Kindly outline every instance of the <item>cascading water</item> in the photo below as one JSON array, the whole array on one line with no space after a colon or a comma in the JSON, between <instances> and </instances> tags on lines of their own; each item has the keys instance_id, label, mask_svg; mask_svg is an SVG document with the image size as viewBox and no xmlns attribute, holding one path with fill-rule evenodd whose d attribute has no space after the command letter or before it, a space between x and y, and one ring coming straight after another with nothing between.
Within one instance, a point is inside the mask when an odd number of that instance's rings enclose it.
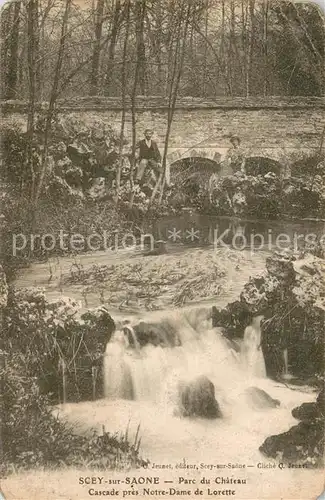
<instances>
[{"instance_id":1,"label":"cascading water","mask_svg":"<svg viewBox=\"0 0 325 500\"><path fill-rule=\"evenodd\" d=\"M107 345L103 369L105 398L96 401L64 406L66 415L84 429L95 428L100 432L103 426L112 433L128 433L129 439L134 440L140 426L142 456L160 464L197 464L234 463L239 461L252 467L249 471L250 484L259 484L261 470L253 466L265 460L258 449L268 436L285 432L295 424L291 410L304 402L310 402L314 396L309 393L295 390L265 377L263 354L260 348L259 330L254 321L246 331L242 341L229 341L217 328L211 329L210 317L206 310L195 309L190 311L166 312L148 314L145 323L134 322L134 327L122 325ZM215 401L221 412L208 415L197 411L198 405L207 406L201 396L206 388L210 389L213 384ZM191 400L188 390L194 389L194 411L186 411L186 400ZM175 476L177 482L180 469L166 470L168 480ZM242 472L244 478L248 475L247 471L236 470L236 476ZM153 342L141 347L146 337ZM252 498L250 490L244 498Z\"/></svg>"},{"instance_id":2,"label":"cascading water","mask_svg":"<svg viewBox=\"0 0 325 500\"><path fill-rule=\"evenodd\" d=\"M245 329L243 342L242 347L242 357L243 365L248 377L253 377L262 378L266 377L266 371L264 358L261 347L261 330L260 323L264 316L258 316L253 319L252 324Z\"/></svg>"},{"instance_id":3,"label":"cascading water","mask_svg":"<svg viewBox=\"0 0 325 500\"><path fill-rule=\"evenodd\" d=\"M159 404L166 409L174 408L177 397L177 389L180 383L188 382L200 376L206 376L214 385L218 401L226 398L228 402L237 397L239 392L248 382L250 376L265 377L265 366L262 352L259 348L260 340L253 327L253 332L247 332L243 342L242 353L238 352L222 334L218 329L211 329L207 313L198 309L190 314L182 313L170 313L168 319L164 318L164 325L169 324L171 330L177 332L181 345L172 347L164 347L148 344L140 349L135 333L130 326L116 332L108 344L104 361L104 397L111 399L133 399L139 401L151 401Z\"/></svg>"},{"instance_id":4,"label":"cascading water","mask_svg":"<svg viewBox=\"0 0 325 500\"><path fill-rule=\"evenodd\" d=\"M286 347L283 351L283 374L282 376L284 380L290 380L295 377L289 372L289 365L288 354L288 350Z\"/></svg>"},{"instance_id":5,"label":"cascading water","mask_svg":"<svg viewBox=\"0 0 325 500\"><path fill-rule=\"evenodd\" d=\"M111 399L133 399L133 391L131 374L128 365L128 359L126 355L128 344L127 337L123 331L116 331L107 345L106 349L104 367L104 396Z\"/></svg>"},{"instance_id":6,"label":"cascading water","mask_svg":"<svg viewBox=\"0 0 325 500\"><path fill-rule=\"evenodd\" d=\"M283 376L286 377L289 375L288 368L288 350L286 349L283 350L284 366L284 372Z\"/></svg>"}]
</instances>

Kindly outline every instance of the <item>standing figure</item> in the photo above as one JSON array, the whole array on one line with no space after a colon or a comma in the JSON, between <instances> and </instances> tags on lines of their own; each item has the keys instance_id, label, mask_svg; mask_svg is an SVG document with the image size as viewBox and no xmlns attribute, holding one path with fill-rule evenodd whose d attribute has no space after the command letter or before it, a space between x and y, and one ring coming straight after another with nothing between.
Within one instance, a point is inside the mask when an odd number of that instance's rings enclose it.
<instances>
[{"instance_id":1,"label":"standing figure","mask_svg":"<svg viewBox=\"0 0 325 500\"><path fill-rule=\"evenodd\" d=\"M136 157L138 161L138 166L136 175L136 179L142 186L146 177L157 179L158 175L161 171L161 156L156 142L152 140L153 132L151 129L146 129L144 133L145 138L138 142L136 150Z\"/></svg>"},{"instance_id":2,"label":"standing figure","mask_svg":"<svg viewBox=\"0 0 325 500\"><path fill-rule=\"evenodd\" d=\"M242 359L244 368L248 375L255 377L263 378L266 377L266 373L265 364L263 353L261 347L261 326L260 326L263 316L259 315L254 317L251 324L245 329L243 342L242 345Z\"/></svg>"},{"instance_id":3,"label":"standing figure","mask_svg":"<svg viewBox=\"0 0 325 500\"><path fill-rule=\"evenodd\" d=\"M224 159L222 163L222 175L232 175L238 171L245 172L245 156L243 151L241 147L241 139L237 136L231 136L230 139L231 146L228 150Z\"/></svg>"}]
</instances>

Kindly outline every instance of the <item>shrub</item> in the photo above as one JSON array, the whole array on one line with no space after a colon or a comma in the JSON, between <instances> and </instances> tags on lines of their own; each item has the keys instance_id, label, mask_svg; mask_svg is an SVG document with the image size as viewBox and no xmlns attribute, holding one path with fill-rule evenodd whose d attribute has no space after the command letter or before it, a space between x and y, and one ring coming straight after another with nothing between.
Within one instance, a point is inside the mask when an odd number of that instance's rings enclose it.
<instances>
[{"instance_id":1,"label":"shrub","mask_svg":"<svg viewBox=\"0 0 325 500\"><path fill-rule=\"evenodd\" d=\"M305 153L306 154L301 154L301 157L296 159L296 160L291 167L291 175L294 177L305 177L303 176L313 177L317 175L324 175L325 171L325 163L324 165L325 158L323 154L318 153L311 156Z\"/></svg>"},{"instance_id":2,"label":"shrub","mask_svg":"<svg viewBox=\"0 0 325 500\"><path fill-rule=\"evenodd\" d=\"M263 350L269 375L276 377L282 374L284 368L283 361L283 349L288 348L290 368L293 375L314 378L323 372L324 355L323 344L324 340L325 306L324 300L325 292L324 278L325 268L325 261L321 258L308 253L303 255L277 254L267 259L266 271L262 276L253 278L245 285L239 301L233 302L221 311L214 310L214 325L226 328L231 336L242 336L245 328L250 321L252 315L259 314L264 314L267 319L263 325Z\"/></svg>"},{"instance_id":3,"label":"shrub","mask_svg":"<svg viewBox=\"0 0 325 500\"><path fill-rule=\"evenodd\" d=\"M36 378L30 376L26 370L24 364L23 355L2 353L0 357L5 358L5 364L1 366L0 371L3 399L2 404L3 412L1 416L2 430L3 459L1 473L7 473L13 470L66 465L83 466L99 469L126 469L143 465L147 463L139 457L140 440L138 432L133 443L129 444L127 431L122 435L113 435L104 431L102 435L83 436L75 434L73 428L53 414L47 397L39 394L39 389Z\"/></svg>"},{"instance_id":4,"label":"shrub","mask_svg":"<svg viewBox=\"0 0 325 500\"><path fill-rule=\"evenodd\" d=\"M8 304L4 312L3 329L3 336L4 344L10 347L11 351L21 355L27 373L36 378L40 386L42 392L49 393L54 401L66 399L71 400L90 400L100 392L100 379L95 386L96 391L94 395L93 380L93 370L97 368L115 326L114 322L108 312L104 307L89 311L81 312L81 305L72 299L63 297L55 301L47 302L43 290L35 288L17 290L11 289L8 300Z\"/></svg>"}]
</instances>

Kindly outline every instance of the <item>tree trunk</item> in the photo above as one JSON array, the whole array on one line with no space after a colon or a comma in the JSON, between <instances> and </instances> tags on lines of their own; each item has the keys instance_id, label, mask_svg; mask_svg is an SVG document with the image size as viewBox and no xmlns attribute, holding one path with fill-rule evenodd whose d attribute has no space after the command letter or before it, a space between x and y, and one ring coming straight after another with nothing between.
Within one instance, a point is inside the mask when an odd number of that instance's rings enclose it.
<instances>
[{"instance_id":1,"label":"tree trunk","mask_svg":"<svg viewBox=\"0 0 325 500\"><path fill-rule=\"evenodd\" d=\"M231 95L232 93L231 81L230 81L229 77L226 63L222 61L219 54L209 39L206 39L204 33L200 31L199 27L195 24L195 29L198 34L205 39L207 44L214 55L215 57L216 62L219 68L221 73L221 77L223 78L225 85L227 95Z\"/></svg>"},{"instance_id":2,"label":"tree trunk","mask_svg":"<svg viewBox=\"0 0 325 500\"><path fill-rule=\"evenodd\" d=\"M41 75L40 52L40 41L39 18L39 0L34 0L35 2L35 24L34 28L35 32L34 31L35 49L35 59L36 63L35 70L35 85L36 95L38 96L40 92L41 88Z\"/></svg>"},{"instance_id":3,"label":"tree trunk","mask_svg":"<svg viewBox=\"0 0 325 500\"><path fill-rule=\"evenodd\" d=\"M117 169L116 176L116 204L118 203L119 197L121 178L121 171L123 163L123 150L124 130L125 126L126 106L126 87L127 83L126 72L126 64L128 48L128 44L130 21L130 0L128 0L126 4L126 29L123 48L122 75L122 109L121 126L120 133L119 152L119 156Z\"/></svg>"},{"instance_id":4,"label":"tree trunk","mask_svg":"<svg viewBox=\"0 0 325 500\"><path fill-rule=\"evenodd\" d=\"M11 4L8 8L13 10L13 19L11 29L11 33L9 39L9 48L10 54L9 61L5 67L7 67L7 75L6 90L7 88L6 97L8 99L17 99L18 68L18 58L19 36L20 15L21 3L20 1L15 1L17 2Z\"/></svg>"},{"instance_id":5,"label":"tree trunk","mask_svg":"<svg viewBox=\"0 0 325 500\"><path fill-rule=\"evenodd\" d=\"M116 49L119 27L120 20L121 6L120 0L116 0L114 11L109 48L108 53L108 60L106 72L106 83L105 87L107 95L116 95L116 87L114 84L113 73L114 75L114 65Z\"/></svg>"},{"instance_id":6,"label":"tree trunk","mask_svg":"<svg viewBox=\"0 0 325 500\"><path fill-rule=\"evenodd\" d=\"M253 57L254 42L255 28L255 0L249 0L250 25L249 32L249 36L248 59L247 63L246 86L246 97L250 97L252 90L252 79Z\"/></svg>"},{"instance_id":7,"label":"tree trunk","mask_svg":"<svg viewBox=\"0 0 325 500\"><path fill-rule=\"evenodd\" d=\"M264 0L263 7L263 40L264 62L264 79L263 92L264 96L268 96L269 86L268 61L268 28L269 0Z\"/></svg>"},{"instance_id":8,"label":"tree trunk","mask_svg":"<svg viewBox=\"0 0 325 500\"><path fill-rule=\"evenodd\" d=\"M90 95L98 95L98 82L100 62L100 47L101 41L103 20L104 4L105 0L98 0L97 2L95 18L95 38L93 50L93 55L91 68L90 81Z\"/></svg>"},{"instance_id":9,"label":"tree trunk","mask_svg":"<svg viewBox=\"0 0 325 500\"><path fill-rule=\"evenodd\" d=\"M4 397L4 383L5 361L5 355L3 351L1 345L0 354L0 463L3 463L4 453L5 452L4 447L4 434L5 436L4 422L6 422L5 413L6 410L4 406L3 395ZM3 316L3 312L4 311L0 310L0 326L2 326Z\"/></svg>"},{"instance_id":10,"label":"tree trunk","mask_svg":"<svg viewBox=\"0 0 325 500\"><path fill-rule=\"evenodd\" d=\"M1 67L4 69L8 67L8 62L10 47L10 38L7 34L9 33L11 24L11 16L12 4L2 8L1 17ZM1 97L6 98L7 90L7 74L4 74L1 80Z\"/></svg>"},{"instance_id":11,"label":"tree trunk","mask_svg":"<svg viewBox=\"0 0 325 500\"><path fill-rule=\"evenodd\" d=\"M179 16L176 45L174 57L173 70L172 78L170 83L169 100L168 110L167 127L165 138L162 162L162 174L158 180L155 190L153 191L149 207L154 200L158 187L160 188L159 204L162 200L166 176L167 156L169 141L174 114L179 87L180 80L183 69L184 63L186 45L191 12L191 2L187 2L186 12L184 21L182 21L184 12L185 3L183 1L180 15ZM182 27L182 22L183 24L183 30Z\"/></svg>"},{"instance_id":12,"label":"tree trunk","mask_svg":"<svg viewBox=\"0 0 325 500\"><path fill-rule=\"evenodd\" d=\"M151 75L150 82L147 81L148 86L147 91L150 95L161 95L164 91L164 77L162 57L162 35L161 31L162 21L162 16L160 0L158 0L155 5L155 9L152 13L152 19L149 18L148 12L146 12L146 30L148 38L150 41L155 62L156 69L151 68Z\"/></svg>"},{"instance_id":13,"label":"tree trunk","mask_svg":"<svg viewBox=\"0 0 325 500\"><path fill-rule=\"evenodd\" d=\"M203 77L202 88L204 97L208 96L207 95L207 76L208 64L207 62L208 46L207 42L208 38L208 31L209 11L208 9L209 5L208 0L206 0L205 9L205 27L204 25L205 31L204 30L205 35L204 56L203 73Z\"/></svg>"},{"instance_id":14,"label":"tree trunk","mask_svg":"<svg viewBox=\"0 0 325 500\"><path fill-rule=\"evenodd\" d=\"M37 8L37 3L33 0L29 0L27 7L27 38L28 36L27 49L28 75L28 101L27 124L27 142L26 161L31 177L30 195L32 200L34 198L35 192L36 173L34 169L33 158L33 144L35 120L36 81L36 52L35 54L36 43L35 32L36 34Z\"/></svg>"},{"instance_id":15,"label":"tree trunk","mask_svg":"<svg viewBox=\"0 0 325 500\"><path fill-rule=\"evenodd\" d=\"M225 0L221 0L221 30L220 49L220 56L222 59L223 55L224 44L225 26Z\"/></svg>"},{"instance_id":16,"label":"tree trunk","mask_svg":"<svg viewBox=\"0 0 325 500\"><path fill-rule=\"evenodd\" d=\"M156 31L157 37L156 41L157 55L157 63L158 85L158 93L160 96L163 92L164 82L164 75L162 61L162 48L160 28L162 24L162 11L161 0L157 0L157 25L158 29Z\"/></svg>"},{"instance_id":17,"label":"tree trunk","mask_svg":"<svg viewBox=\"0 0 325 500\"><path fill-rule=\"evenodd\" d=\"M141 0L136 5L136 52L137 54L133 86L131 96L131 110L132 132L132 144L130 178L131 189L130 204L130 208L132 208L134 196L134 173L135 165L136 143L136 97L138 82L140 85L141 94L144 95L146 90L145 73L145 61L143 32L144 30L145 4L145 0Z\"/></svg>"},{"instance_id":18,"label":"tree trunk","mask_svg":"<svg viewBox=\"0 0 325 500\"><path fill-rule=\"evenodd\" d=\"M234 85L235 66L234 68L235 63L234 52L234 46L236 42L235 39L235 5L233 0L230 0L230 22L229 45L229 50L228 54L229 62L229 71L230 93L231 97L234 93L233 89Z\"/></svg>"},{"instance_id":19,"label":"tree trunk","mask_svg":"<svg viewBox=\"0 0 325 500\"><path fill-rule=\"evenodd\" d=\"M106 89L106 95L113 95L113 89L114 89L112 76L113 76L114 65L116 46L119 27L120 19L121 8L121 4L120 0L116 0L113 19L112 23L111 36L109 48L108 53L108 60L106 72L106 81L105 85ZM126 11L130 9L129 4L125 7Z\"/></svg>"},{"instance_id":20,"label":"tree trunk","mask_svg":"<svg viewBox=\"0 0 325 500\"><path fill-rule=\"evenodd\" d=\"M146 95L147 82L146 81L146 59L145 54L144 31L144 23L146 8L146 0L138 0L136 3L136 48L137 56L138 74L138 78L140 90L141 95Z\"/></svg>"},{"instance_id":21,"label":"tree trunk","mask_svg":"<svg viewBox=\"0 0 325 500\"><path fill-rule=\"evenodd\" d=\"M247 85L248 71L247 62L248 64L247 49L247 3L245 0L241 0L241 26L242 34L241 32L242 48L243 57L244 77L244 84L242 90L244 96L247 92L246 85Z\"/></svg>"},{"instance_id":22,"label":"tree trunk","mask_svg":"<svg viewBox=\"0 0 325 500\"><path fill-rule=\"evenodd\" d=\"M51 93L45 124L44 139L41 163L41 169L35 194L34 201L34 207L36 207L39 198L42 191L44 179L47 168L48 142L51 129L53 115L54 113L56 100L58 96L62 65L65 49L66 40L68 32L68 22L72 0L65 0L65 8L62 23L59 47L58 56L56 64Z\"/></svg>"}]
</instances>

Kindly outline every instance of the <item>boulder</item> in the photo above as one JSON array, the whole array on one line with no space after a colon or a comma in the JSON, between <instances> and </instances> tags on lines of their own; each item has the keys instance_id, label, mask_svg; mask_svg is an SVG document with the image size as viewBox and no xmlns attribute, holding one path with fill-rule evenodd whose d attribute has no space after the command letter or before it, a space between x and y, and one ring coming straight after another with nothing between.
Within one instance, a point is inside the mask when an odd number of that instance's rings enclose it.
<instances>
[{"instance_id":1,"label":"boulder","mask_svg":"<svg viewBox=\"0 0 325 500\"><path fill-rule=\"evenodd\" d=\"M274 276L280 280L294 280L295 274L293 262L296 258L291 254L284 251L282 252L276 252L271 256L266 259L266 268L270 276Z\"/></svg>"},{"instance_id":2,"label":"boulder","mask_svg":"<svg viewBox=\"0 0 325 500\"><path fill-rule=\"evenodd\" d=\"M89 309L80 315L80 324L84 326L86 330L87 334L86 338L95 337L99 343L105 346L110 339L112 334L115 330L116 326L114 321L110 314L105 306L99 306L93 309Z\"/></svg>"},{"instance_id":3,"label":"boulder","mask_svg":"<svg viewBox=\"0 0 325 500\"><path fill-rule=\"evenodd\" d=\"M137 325L133 326L133 329L140 346L143 346L149 343L155 346L170 347L179 346L181 343L176 327L172 323L167 320L163 320L153 323L146 322L140 321Z\"/></svg>"},{"instance_id":4,"label":"boulder","mask_svg":"<svg viewBox=\"0 0 325 500\"><path fill-rule=\"evenodd\" d=\"M301 404L300 406L293 409L292 412L293 417L299 420L306 422L314 421L314 420L323 418L325 413L324 409L325 407L325 391L323 388L317 396L316 402L310 402Z\"/></svg>"},{"instance_id":5,"label":"boulder","mask_svg":"<svg viewBox=\"0 0 325 500\"><path fill-rule=\"evenodd\" d=\"M243 290L240 295L240 300L246 311L252 314L259 314L263 309L267 309L268 305L275 297L280 285L278 278L265 272L263 275L252 278L245 284Z\"/></svg>"},{"instance_id":6,"label":"boulder","mask_svg":"<svg viewBox=\"0 0 325 500\"><path fill-rule=\"evenodd\" d=\"M304 403L297 407L292 410L292 416L297 419L302 421L307 422L311 421L321 416L317 403L311 403L313 402L309 403Z\"/></svg>"},{"instance_id":7,"label":"boulder","mask_svg":"<svg viewBox=\"0 0 325 500\"><path fill-rule=\"evenodd\" d=\"M158 240L154 242L153 248L150 247L146 248L145 249L143 255L146 256L153 256L165 254L167 253L166 242L167 241L162 240Z\"/></svg>"},{"instance_id":8,"label":"boulder","mask_svg":"<svg viewBox=\"0 0 325 500\"><path fill-rule=\"evenodd\" d=\"M235 336L242 337L245 329L252 321L252 314L248 310L246 306L243 301L236 301L229 304L223 309L219 309L213 305L212 310L212 328L218 327L223 329L224 334L231 338Z\"/></svg>"},{"instance_id":9,"label":"boulder","mask_svg":"<svg viewBox=\"0 0 325 500\"><path fill-rule=\"evenodd\" d=\"M324 454L324 432L325 428L324 415L324 388L318 396L316 402L304 403L292 410L293 417L301 421L298 425L291 427L288 431L281 434L268 437L264 442L260 448L261 452L270 457L279 458L284 462L306 463L310 466L322 466Z\"/></svg>"},{"instance_id":10,"label":"boulder","mask_svg":"<svg viewBox=\"0 0 325 500\"><path fill-rule=\"evenodd\" d=\"M180 383L178 388L179 392L179 396L180 414L185 417L194 417L217 418L222 416L217 400L215 398L215 389L213 383L205 376L200 376L189 382L184 382Z\"/></svg>"},{"instance_id":11,"label":"boulder","mask_svg":"<svg viewBox=\"0 0 325 500\"><path fill-rule=\"evenodd\" d=\"M263 314L267 319L262 326L262 346L265 359L267 375L280 380L284 371L284 359L283 352L287 348L290 374L306 382L309 378L321 375L323 371L323 349L325 310L325 260L307 252L294 254L286 252L272 254L266 261L266 271L262 275L251 278L244 286L240 296L240 300L230 303L223 309L213 308L213 326L223 328L226 336L233 338L242 336L253 315Z\"/></svg>"},{"instance_id":12,"label":"boulder","mask_svg":"<svg viewBox=\"0 0 325 500\"><path fill-rule=\"evenodd\" d=\"M310 254L307 254L304 259L297 260L294 264L295 276L295 286L292 291L296 300L300 307L309 310L312 308L317 309L324 319L325 307L325 282L324 278L325 272L325 260Z\"/></svg>"},{"instance_id":13,"label":"boulder","mask_svg":"<svg viewBox=\"0 0 325 500\"><path fill-rule=\"evenodd\" d=\"M247 389L246 388L245 392L248 402L252 406L256 409L275 408L280 406L280 400L274 399L268 394L263 390L256 387L251 387Z\"/></svg>"},{"instance_id":14,"label":"boulder","mask_svg":"<svg viewBox=\"0 0 325 500\"><path fill-rule=\"evenodd\" d=\"M323 462L324 446L324 423L319 420L315 420L310 422L301 422L287 431L281 434L268 437L260 447L259 450L266 456L279 459L283 462L310 464L308 466L322 466Z\"/></svg>"},{"instance_id":15,"label":"boulder","mask_svg":"<svg viewBox=\"0 0 325 500\"><path fill-rule=\"evenodd\" d=\"M106 190L105 178L103 177L97 177L99 178L95 178L92 182L92 184L88 192L89 196L94 200L100 200L104 198L107 193Z\"/></svg>"},{"instance_id":16,"label":"boulder","mask_svg":"<svg viewBox=\"0 0 325 500\"><path fill-rule=\"evenodd\" d=\"M50 181L47 187L47 193L52 199L59 200L57 199L68 201L79 201L84 199L83 191L79 188L80 189L71 187L66 180L58 176L53 176Z\"/></svg>"}]
</instances>

